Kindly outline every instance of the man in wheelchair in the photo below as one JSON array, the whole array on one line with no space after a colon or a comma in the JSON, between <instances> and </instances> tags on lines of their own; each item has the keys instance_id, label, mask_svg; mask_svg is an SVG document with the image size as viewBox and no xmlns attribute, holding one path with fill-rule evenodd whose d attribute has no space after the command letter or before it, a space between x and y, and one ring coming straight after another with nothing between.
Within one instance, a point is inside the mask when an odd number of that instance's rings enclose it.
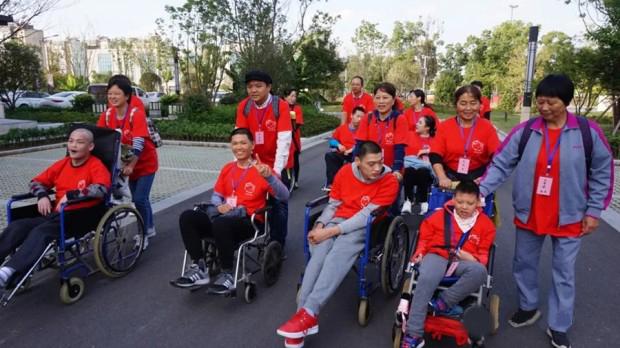
<instances>
[{"instance_id":1,"label":"man in wheelchair","mask_svg":"<svg viewBox=\"0 0 620 348\"><path fill-rule=\"evenodd\" d=\"M302 347L304 336L318 332L318 315L321 308L335 291L351 268L364 247L367 219L375 209L391 205L396 198L400 185L388 166L383 165L382 151L378 144L370 141L362 142L354 162L343 167L335 176L328 204L308 235L311 257L306 267L300 290L297 312L284 324L277 329L277 333L285 338L285 347Z\"/></svg>"},{"instance_id":2,"label":"man in wheelchair","mask_svg":"<svg viewBox=\"0 0 620 348\"><path fill-rule=\"evenodd\" d=\"M78 128L71 133L67 145L67 156L53 164L30 182L30 193L38 199L37 209L40 216L20 219L11 222L0 236L0 262L10 256L9 260L0 267L0 287L3 288L11 284L11 280L16 276L27 272L41 255L48 244L59 237L61 220L60 210L63 203L67 203L64 214L65 229L73 236L80 231L86 232L94 228L105 212L105 207L101 204L110 185L111 175L103 163L96 157L91 155L94 145L93 132L83 128ZM55 204L51 201L48 195L51 189L55 189ZM85 197L96 198L72 204L71 202Z\"/></svg>"},{"instance_id":3,"label":"man in wheelchair","mask_svg":"<svg viewBox=\"0 0 620 348\"><path fill-rule=\"evenodd\" d=\"M230 144L235 160L225 165L222 169L214 187L210 204L199 205L199 209L185 210L179 218L180 229L185 248L193 262L181 277L171 282L173 286L187 288L211 284L206 259L207 253L201 241L206 238L214 239L222 272L217 277L212 285L214 293L224 293L234 290L233 266L235 250L240 243L252 237L255 232L250 219L251 215L258 210L265 207L267 194L280 201L288 200L289 192L285 185L273 174L269 165L261 163L259 158L253 160L254 142L252 134L248 128L237 128L230 134Z\"/></svg>"},{"instance_id":4,"label":"man in wheelchair","mask_svg":"<svg viewBox=\"0 0 620 348\"><path fill-rule=\"evenodd\" d=\"M412 255L412 261L417 265L419 274L412 300L401 348L419 348L424 346L424 325L428 311L437 315L458 316L464 312L458 303L477 290L486 282L488 256L495 237L495 227L492 221L478 209L479 195L479 187L472 181L462 181L455 189L454 199L446 204L443 209L438 211L422 222L416 250ZM433 296L444 277L459 277L449 288L435 296Z\"/></svg>"}]
</instances>

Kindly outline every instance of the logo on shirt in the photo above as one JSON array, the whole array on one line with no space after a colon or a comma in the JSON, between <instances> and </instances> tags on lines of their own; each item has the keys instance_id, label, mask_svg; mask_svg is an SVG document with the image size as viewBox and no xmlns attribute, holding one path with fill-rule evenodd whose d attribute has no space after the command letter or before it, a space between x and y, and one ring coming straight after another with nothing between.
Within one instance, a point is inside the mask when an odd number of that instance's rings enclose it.
<instances>
[{"instance_id":1,"label":"logo on shirt","mask_svg":"<svg viewBox=\"0 0 620 348\"><path fill-rule=\"evenodd\" d=\"M86 182L83 178L82 180L78 181L77 187L80 191L85 189L86 187Z\"/></svg>"},{"instance_id":2,"label":"logo on shirt","mask_svg":"<svg viewBox=\"0 0 620 348\"><path fill-rule=\"evenodd\" d=\"M125 129L123 132L124 136L129 137L130 137L130 131L129 129Z\"/></svg>"},{"instance_id":3,"label":"logo on shirt","mask_svg":"<svg viewBox=\"0 0 620 348\"><path fill-rule=\"evenodd\" d=\"M478 245L480 241L480 237L478 235L471 233L470 234L470 235L467 240L476 245Z\"/></svg>"},{"instance_id":4,"label":"logo on shirt","mask_svg":"<svg viewBox=\"0 0 620 348\"><path fill-rule=\"evenodd\" d=\"M277 125L275 121L271 120L267 120L265 123L265 125L268 131L276 131L276 127Z\"/></svg>"},{"instance_id":5,"label":"logo on shirt","mask_svg":"<svg viewBox=\"0 0 620 348\"><path fill-rule=\"evenodd\" d=\"M482 154L484 151L484 143L478 140L474 140L472 143L472 149L475 154Z\"/></svg>"},{"instance_id":6,"label":"logo on shirt","mask_svg":"<svg viewBox=\"0 0 620 348\"><path fill-rule=\"evenodd\" d=\"M367 195L361 196L360 203L362 207L366 207L370 202L370 197Z\"/></svg>"},{"instance_id":7,"label":"logo on shirt","mask_svg":"<svg viewBox=\"0 0 620 348\"><path fill-rule=\"evenodd\" d=\"M247 196L253 196L256 190L256 187L253 183L249 182L244 185L244 190Z\"/></svg>"},{"instance_id":8,"label":"logo on shirt","mask_svg":"<svg viewBox=\"0 0 620 348\"><path fill-rule=\"evenodd\" d=\"M394 143L394 133L392 132L387 132L384 139L386 145L393 145Z\"/></svg>"}]
</instances>

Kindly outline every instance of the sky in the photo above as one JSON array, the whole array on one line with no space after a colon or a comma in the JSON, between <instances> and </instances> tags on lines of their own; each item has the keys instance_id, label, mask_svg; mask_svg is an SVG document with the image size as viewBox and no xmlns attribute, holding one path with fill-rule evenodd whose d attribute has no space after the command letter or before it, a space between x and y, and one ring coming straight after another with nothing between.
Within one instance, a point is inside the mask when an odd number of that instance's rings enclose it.
<instances>
[{"instance_id":1,"label":"sky","mask_svg":"<svg viewBox=\"0 0 620 348\"><path fill-rule=\"evenodd\" d=\"M571 36L579 37L583 34L584 26L580 18L574 0L570 5L566 5L564 0L383 0L330 0L317 2L311 7L312 12L318 10L341 16L334 28L335 35L340 41L340 54L344 56L356 53L351 38L362 19L378 24L381 31L389 36L392 30L394 21L435 20L441 33L441 38L446 44L451 43L464 42L469 35L479 35L484 29L490 29L511 18L511 5L519 6L513 10L513 19L541 26L541 36L550 31L562 31ZM36 28L44 30L46 37L57 35L54 39L70 36L92 38L99 35L111 37L143 37L154 32L156 28L155 19L166 16L164 5L181 6L186 0L61 0L59 6L53 11L46 14L34 22ZM288 2L288 17L290 23L296 23L298 16L297 0L283 0Z\"/></svg>"}]
</instances>

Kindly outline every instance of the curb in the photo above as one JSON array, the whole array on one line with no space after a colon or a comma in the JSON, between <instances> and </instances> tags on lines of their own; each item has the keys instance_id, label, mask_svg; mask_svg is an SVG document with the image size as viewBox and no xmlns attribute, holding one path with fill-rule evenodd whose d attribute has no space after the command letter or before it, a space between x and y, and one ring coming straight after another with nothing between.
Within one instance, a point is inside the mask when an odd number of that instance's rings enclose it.
<instances>
[{"instance_id":1,"label":"curb","mask_svg":"<svg viewBox=\"0 0 620 348\"><path fill-rule=\"evenodd\" d=\"M50 144L25 148L10 150L0 151L0 157L27 153L47 150L52 149L61 148L66 146L66 142L62 142L60 143Z\"/></svg>"}]
</instances>

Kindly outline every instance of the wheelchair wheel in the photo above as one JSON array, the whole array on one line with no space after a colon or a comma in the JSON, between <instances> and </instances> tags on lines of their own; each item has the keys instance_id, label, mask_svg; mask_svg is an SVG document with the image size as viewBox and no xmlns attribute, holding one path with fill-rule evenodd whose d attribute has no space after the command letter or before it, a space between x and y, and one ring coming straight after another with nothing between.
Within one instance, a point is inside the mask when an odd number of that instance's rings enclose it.
<instances>
[{"instance_id":1,"label":"wheelchair wheel","mask_svg":"<svg viewBox=\"0 0 620 348\"><path fill-rule=\"evenodd\" d=\"M383 292L387 295L392 295L399 290L404 277L404 273L407 262L409 247L409 233L408 228L404 220L401 216L397 216L391 221L385 238L383 254L381 261L381 284Z\"/></svg>"},{"instance_id":2,"label":"wheelchair wheel","mask_svg":"<svg viewBox=\"0 0 620 348\"><path fill-rule=\"evenodd\" d=\"M257 295L256 286L256 284L249 282L245 283L244 290L244 298L245 302L249 304L253 302Z\"/></svg>"},{"instance_id":3,"label":"wheelchair wheel","mask_svg":"<svg viewBox=\"0 0 620 348\"><path fill-rule=\"evenodd\" d=\"M396 325L393 325L392 328L392 332L393 348L400 348L401 346L402 334L402 328Z\"/></svg>"},{"instance_id":4,"label":"wheelchair wheel","mask_svg":"<svg viewBox=\"0 0 620 348\"><path fill-rule=\"evenodd\" d=\"M264 284L268 287L276 283L279 277L282 261L282 248L280 243L276 241L271 241L265 248L261 264L261 268L263 277Z\"/></svg>"},{"instance_id":5,"label":"wheelchair wheel","mask_svg":"<svg viewBox=\"0 0 620 348\"><path fill-rule=\"evenodd\" d=\"M497 333L499 326L499 315L500 297L496 294L492 294L489 299L489 310L491 317L491 335L493 335Z\"/></svg>"},{"instance_id":6,"label":"wheelchair wheel","mask_svg":"<svg viewBox=\"0 0 620 348\"><path fill-rule=\"evenodd\" d=\"M145 235L144 230L144 226L142 218L136 209L129 205L118 205L108 210L101 220L97 228L93 243L95 262L102 273L109 277L120 277L125 275L131 271L136 265L138 260L142 253Z\"/></svg>"},{"instance_id":7,"label":"wheelchair wheel","mask_svg":"<svg viewBox=\"0 0 620 348\"><path fill-rule=\"evenodd\" d=\"M83 280L78 277L71 277L66 281L62 282L59 293L60 299L64 304L72 304L80 300L83 295L85 286Z\"/></svg>"},{"instance_id":8,"label":"wheelchair wheel","mask_svg":"<svg viewBox=\"0 0 620 348\"><path fill-rule=\"evenodd\" d=\"M358 305L358 324L363 327L365 327L368 325L370 317L370 304L369 299L360 299Z\"/></svg>"}]
</instances>

